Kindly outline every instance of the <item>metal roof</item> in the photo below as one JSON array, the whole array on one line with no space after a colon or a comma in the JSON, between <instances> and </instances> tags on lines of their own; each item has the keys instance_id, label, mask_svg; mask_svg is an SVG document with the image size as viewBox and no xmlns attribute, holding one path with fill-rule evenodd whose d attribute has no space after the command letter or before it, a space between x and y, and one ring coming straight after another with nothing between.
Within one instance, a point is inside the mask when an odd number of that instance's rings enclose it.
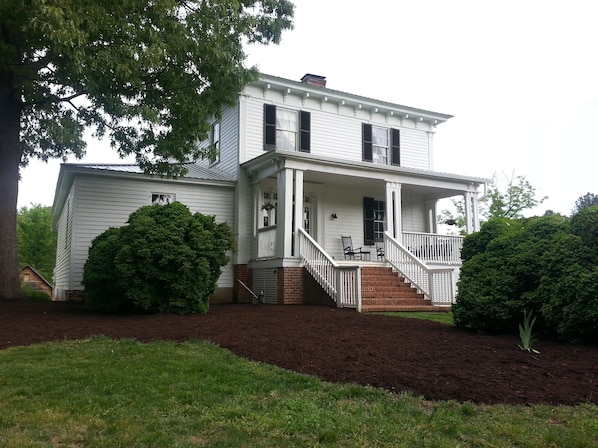
<instances>
[{"instance_id":1,"label":"metal roof","mask_svg":"<svg viewBox=\"0 0 598 448\"><path fill-rule=\"evenodd\" d=\"M210 181L225 182L236 182L235 178L216 169L207 167L192 163L182 164L188 170L186 175L182 178ZM140 174L144 174L143 170L136 164L70 164L74 167L125 173Z\"/></svg>"}]
</instances>

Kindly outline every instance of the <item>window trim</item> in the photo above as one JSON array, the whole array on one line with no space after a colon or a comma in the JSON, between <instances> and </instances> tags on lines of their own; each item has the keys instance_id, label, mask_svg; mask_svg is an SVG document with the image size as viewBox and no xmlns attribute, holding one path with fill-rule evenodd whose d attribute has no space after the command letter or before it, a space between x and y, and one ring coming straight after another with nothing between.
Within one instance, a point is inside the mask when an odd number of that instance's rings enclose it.
<instances>
[{"instance_id":1,"label":"window trim","mask_svg":"<svg viewBox=\"0 0 598 448\"><path fill-rule=\"evenodd\" d=\"M214 148L213 149L214 152L210 154L210 166L215 164L220 161L220 152L221 130L221 125L220 121L217 121L212 124L211 131L211 144Z\"/></svg>"}]
</instances>

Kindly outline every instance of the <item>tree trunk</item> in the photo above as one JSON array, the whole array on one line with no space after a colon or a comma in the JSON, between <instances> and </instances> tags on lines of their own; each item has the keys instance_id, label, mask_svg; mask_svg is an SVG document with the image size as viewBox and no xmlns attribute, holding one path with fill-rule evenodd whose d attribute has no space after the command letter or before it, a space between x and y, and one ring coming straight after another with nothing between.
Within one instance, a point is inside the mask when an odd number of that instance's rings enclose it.
<instances>
[{"instance_id":1,"label":"tree trunk","mask_svg":"<svg viewBox=\"0 0 598 448\"><path fill-rule=\"evenodd\" d=\"M18 269L16 224L19 171L21 152L19 146L21 103L11 86L11 77L4 73L0 72L0 191L3 195L0 199L0 299L12 299L21 297L21 292Z\"/></svg>"}]
</instances>

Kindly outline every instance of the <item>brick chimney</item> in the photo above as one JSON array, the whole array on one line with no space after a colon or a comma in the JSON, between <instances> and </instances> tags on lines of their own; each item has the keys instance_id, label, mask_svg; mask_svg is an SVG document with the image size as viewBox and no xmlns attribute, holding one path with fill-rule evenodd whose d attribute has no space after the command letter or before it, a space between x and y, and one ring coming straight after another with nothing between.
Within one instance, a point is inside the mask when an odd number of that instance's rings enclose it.
<instances>
[{"instance_id":1,"label":"brick chimney","mask_svg":"<svg viewBox=\"0 0 598 448\"><path fill-rule=\"evenodd\" d=\"M326 87L326 77L312 74L306 74L301 78L301 82L311 85L319 87Z\"/></svg>"}]
</instances>

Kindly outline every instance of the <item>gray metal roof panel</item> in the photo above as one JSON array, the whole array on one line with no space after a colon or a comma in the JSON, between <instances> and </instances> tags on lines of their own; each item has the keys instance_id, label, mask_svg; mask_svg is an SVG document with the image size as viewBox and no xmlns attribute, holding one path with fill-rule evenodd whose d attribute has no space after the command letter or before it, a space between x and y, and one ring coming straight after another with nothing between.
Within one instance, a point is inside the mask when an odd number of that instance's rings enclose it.
<instances>
[{"instance_id":1,"label":"gray metal roof panel","mask_svg":"<svg viewBox=\"0 0 598 448\"><path fill-rule=\"evenodd\" d=\"M184 178L210 181L233 182L237 179L214 168L210 168L196 164L190 163L188 164L183 164L188 171ZM74 167L91 169L134 174L143 174L143 170L136 164L73 164Z\"/></svg>"}]
</instances>

